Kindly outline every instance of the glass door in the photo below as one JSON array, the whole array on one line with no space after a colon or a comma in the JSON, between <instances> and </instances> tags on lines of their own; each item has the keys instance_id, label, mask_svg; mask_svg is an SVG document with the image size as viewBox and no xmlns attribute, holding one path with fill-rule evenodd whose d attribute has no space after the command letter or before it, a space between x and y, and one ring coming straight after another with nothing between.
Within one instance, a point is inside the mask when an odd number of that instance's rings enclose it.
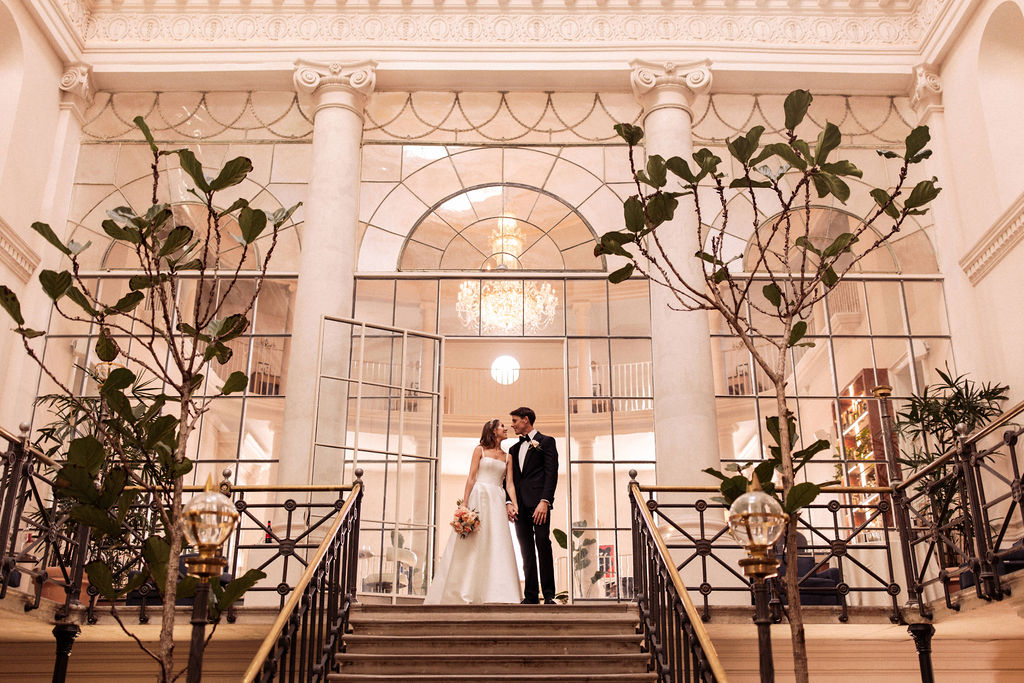
<instances>
[{"instance_id":1,"label":"glass door","mask_svg":"<svg viewBox=\"0 0 1024 683\"><path fill-rule=\"evenodd\" d=\"M352 481L356 467L363 470L364 493L359 553L360 569L358 592L386 596L391 603L407 598L416 602L425 594L436 545L436 498L441 410L440 368L443 362L444 338L424 332L324 316L321 328L311 482Z\"/></svg>"}]
</instances>

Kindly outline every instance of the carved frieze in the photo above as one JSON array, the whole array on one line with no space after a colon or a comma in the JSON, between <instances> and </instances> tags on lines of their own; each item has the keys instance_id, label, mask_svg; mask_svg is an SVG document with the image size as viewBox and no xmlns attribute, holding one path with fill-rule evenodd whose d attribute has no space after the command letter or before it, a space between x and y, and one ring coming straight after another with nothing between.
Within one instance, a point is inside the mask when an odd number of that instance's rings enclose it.
<instances>
[{"instance_id":1,"label":"carved frieze","mask_svg":"<svg viewBox=\"0 0 1024 683\"><path fill-rule=\"evenodd\" d=\"M344 43L348 46L431 45L454 46L623 44L728 46L851 49L903 49L921 44L929 25L914 13L847 14L751 13L732 11L683 12L589 11L529 13L474 13L471 8L462 11L382 13L358 11L323 13L284 10L279 12L203 13L104 11L92 13L84 35L88 46L114 44L135 46L209 44L252 47L291 44L326 46ZM945 0L933 0L940 8Z\"/></svg>"},{"instance_id":2,"label":"carved frieze","mask_svg":"<svg viewBox=\"0 0 1024 683\"><path fill-rule=\"evenodd\" d=\"M1024 237L1024 194L1022 194L986 232L960 261L960 265L972 284L976 285L989 274L993 268L1015 249Z\"/></svg>"},{"instance_id":3,"label":"carved frieze","mask_svg":"<svg viewBox=\"0 0 1024 683\"><path fill-rule=\"evenodd\" d=\"M40 261L40 257L29 246L7 223L0 219L0 261L4 264L23 282L28 282Z\"/></svg>"}]
</instances>

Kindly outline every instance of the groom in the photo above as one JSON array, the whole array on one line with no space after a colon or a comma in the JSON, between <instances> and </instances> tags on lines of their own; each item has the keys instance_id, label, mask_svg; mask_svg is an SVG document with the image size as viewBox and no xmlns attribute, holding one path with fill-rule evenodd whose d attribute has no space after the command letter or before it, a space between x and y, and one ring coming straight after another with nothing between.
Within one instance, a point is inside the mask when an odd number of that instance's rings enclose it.
<instances>
[{"instance_id":1,"label":"groom","mask_svg":"<svg viewBox=\"0 0 1024 683\"><path fill-rule=\"evenodd\" d=\"M520 407L510 413L513 430L519 437L519 442L510 449L513 466L513 478L519 510L518 516L513 514L510 500L507 504L510 518L515 524L523 561L525 577L524 604L538 604L538 560L540 571L540 588L545 604L554 604L555 588L553 560L550 536L550 512L558 477L558 456L555 438L539 433L534 426L537 414L529 407Z\"/></svg>"}]
</instances>

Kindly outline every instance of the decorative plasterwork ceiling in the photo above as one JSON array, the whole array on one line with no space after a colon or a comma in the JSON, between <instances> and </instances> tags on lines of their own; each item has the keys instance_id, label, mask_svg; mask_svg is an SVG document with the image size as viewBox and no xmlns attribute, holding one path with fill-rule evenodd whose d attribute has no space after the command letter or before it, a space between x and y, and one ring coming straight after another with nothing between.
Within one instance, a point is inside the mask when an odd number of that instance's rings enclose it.
<instances>
[{"instance_id":1,"label":"decorative plasterwork ceiling","mask_svg":"<svg viewBox=\"0 0 1024 683\"><path fill-rule=\"evenodd\" d=\"M657 59L686 52L711 57L718 67L731 61L739 69L770 63L769 71L814 70L817 64L834 65L829 68L908 74L913 64L929 60L930 45L943 43L977 0L595 0L365 0L27 0L68 60L93 64L102 83L103 74L128 71L126 64L142 64L167 72L175 64L198 69L216 67L209 53L216 52L224 66L263 64L264 70L279 69L296 57L343 53L377 60L384 72L392 69L470 68L491 54L494 69L533 68L575 62L581 70L610 67L638 56ZM378 86L390 87L386 74Z\"/></svg>"},{"instance_id":2,"label":"decorative plasterwork ceiling","mask_svg":"<svg viewBox=\"0 0 1024 683\"><path fill-rule=\"evenodd\" d=\"M273 47L331 45L386 47L391 46L574 45L659 45L750 48L762 47L808 49L827 47L834 49L875 50L919 48L946 5L954 4L953 0L841 0L608 0L587 6L574 0L517 2L489 0L450 3L439 0L358 0L354 2L313 0L227 0L220 2L73 0L42 0L58 7L86 50L119 46L145 50L236 45Z\"/></svg>"}]
</instances>

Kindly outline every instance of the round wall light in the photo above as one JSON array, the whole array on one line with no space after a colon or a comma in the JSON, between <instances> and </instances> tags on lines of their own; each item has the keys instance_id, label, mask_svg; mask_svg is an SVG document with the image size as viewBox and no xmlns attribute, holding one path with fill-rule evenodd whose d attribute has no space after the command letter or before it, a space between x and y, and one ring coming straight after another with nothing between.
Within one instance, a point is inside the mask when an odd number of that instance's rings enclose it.
<instances>
[{"instance_id":1,"label":"round wall light","mask_svg":"<svg viewBox=\"0 0 1024 683\"><path fill-rule=\"evenodd\" d=\"M503 355L498 357L492 362L491 369L492 378L498 383L504 385L512 384L518 380L520 369L520 365L516 358L508 355Z\"/></svg>"}]
</instances>

